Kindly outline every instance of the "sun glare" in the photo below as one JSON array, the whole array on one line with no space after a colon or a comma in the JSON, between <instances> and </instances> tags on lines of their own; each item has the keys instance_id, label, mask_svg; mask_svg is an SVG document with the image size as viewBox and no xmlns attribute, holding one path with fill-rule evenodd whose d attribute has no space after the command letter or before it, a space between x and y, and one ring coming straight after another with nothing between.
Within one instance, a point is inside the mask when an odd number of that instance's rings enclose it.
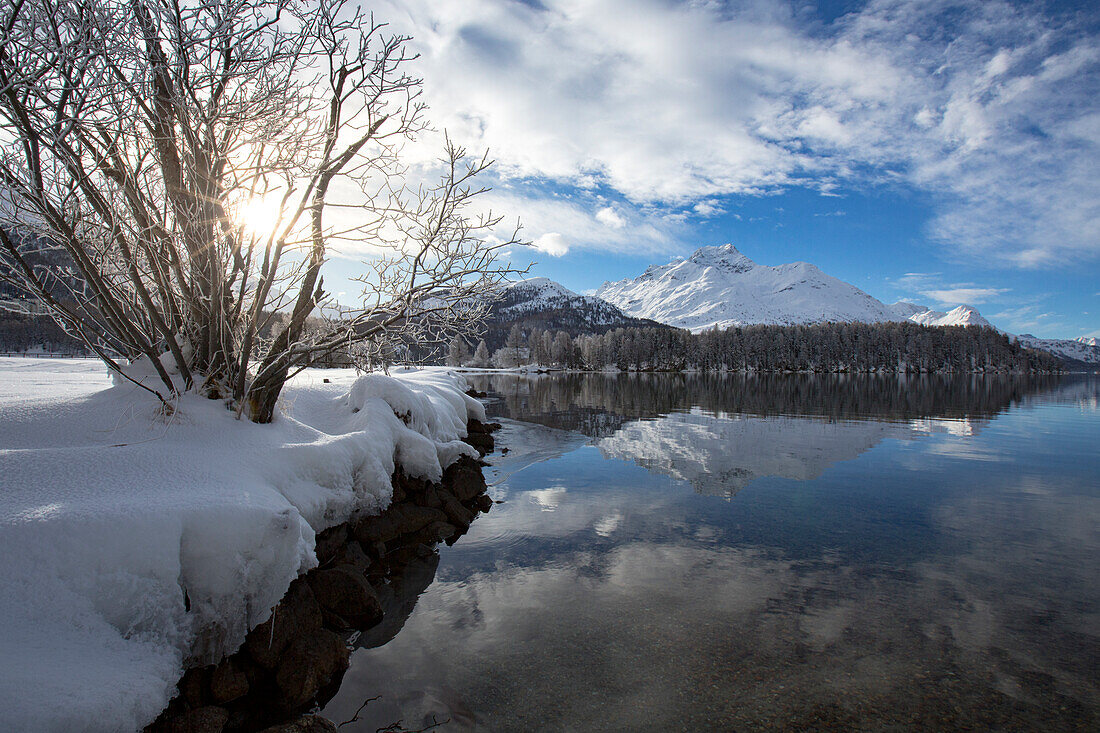
<instances>
[{"instance_id":1,"label":"sun glare","mask_svg":"<svg viewBox=\"0 0 1100 733\"><path fill-rule=\"evenodd\" d=\"M245 231L249 234L257 236L265 236L271 233L277 224L280 216L280 200L276 197L271 196L267 197L257 197L247 201L238 209L238 220Z\"/></svg>"}]
</instances>

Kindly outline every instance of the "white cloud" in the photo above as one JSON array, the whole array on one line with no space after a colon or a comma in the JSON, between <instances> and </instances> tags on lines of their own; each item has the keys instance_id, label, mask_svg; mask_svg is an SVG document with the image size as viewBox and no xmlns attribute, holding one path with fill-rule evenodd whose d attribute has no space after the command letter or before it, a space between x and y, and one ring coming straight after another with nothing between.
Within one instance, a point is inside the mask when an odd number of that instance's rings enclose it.
<instances>
[{"instance_id":1,"label":"white cloud","mask_svg":"<svg viewBox=\"0 0 1100 733\"><path fill-rule=\"evenodd\" d=\"M702 217L710 217L719 215L725 213L725 209L716 202L712 200L704 200L698 202L693 205L692 209L694 213ZM740 215L735 214L733 218L741 219Z\"/></svg>"},{"instance_id":2,"label":"white cloud","mask_svg":"<svg viewBox=\"0 0 1100 733\"><path fill-rule=\"evenodd\" d=\"M410 0L378 12L414 35L433 122L474 147L489 147L503 176L589 190L610 189L633 204L636 216L651 205L689 207L730 194L758 194L797 184L830 193L839 183L902 179L937 194L931 234L961 255L991 257L1023 267L1100 256L1100 97L1100 45L1069 22L1041 16L1041 8L1000 0L876 0L828 25L807 21L791 2L756 0L730 7L717 3L669 3L656 0L544 0L540 3ZM618 209L611 212L632 226L631 216Z\"/></svg>"},{"instance_id":3,"label":"white cloud","mask_svg":"<svg viewBox=\"0 0 1100 733\"><path fill-rule=\"evenodd\" d=\"M995 288L965 287L952 287L954 288L923 290L921 294L936 301L940 304L956 306L965 304L969 305L987 303L1010 291L1009 289Z\"/></svg>"},{"instance_id":4,"label":"white cloud","mask_svg":"<svg viewBox=\"0 0 1100 733\"><path fill-rule=\"evenodd\" d=\"M620 209L613 213L624 222L620 227L608 226L608 214L601 215L608 207L596 199L583 195L571 197L524 193L508 187L499 187L485 194L480 202L481 206L494 212L507 212L522 215L523 230L521 236L534 240L537 246L540 239L552 233L556 234L569 244L566 250L581 249L597 249L610 252L654 254L668 251L681 227L680 223L667 221L657 213L632 209ZM566 253L558 248L542 250L557 256Z\"/></svg>"},{"instance_id":5,"label":"white cloud","mask_svg":"<svg viewBox=\"0 0 1100 733\"><path fill-rule=\"evenodd\" d=\"M596 212L596 219L602 223L614 229L622 229L626 224L626 220L611 207L606 207Z\"/></svg>"},{"instance_id":6,"label":"white cloud","mask_svg":"<svg viewBox=\"0 0 1100 733\"><path fill-rule=\"evenodd\" d=\"M555 257L559 257L565 255L570 249L568 241L560 234L555 232L551 232L542 235L533 241L534 247L540 251Z\"/></svg>"}]
</instances>

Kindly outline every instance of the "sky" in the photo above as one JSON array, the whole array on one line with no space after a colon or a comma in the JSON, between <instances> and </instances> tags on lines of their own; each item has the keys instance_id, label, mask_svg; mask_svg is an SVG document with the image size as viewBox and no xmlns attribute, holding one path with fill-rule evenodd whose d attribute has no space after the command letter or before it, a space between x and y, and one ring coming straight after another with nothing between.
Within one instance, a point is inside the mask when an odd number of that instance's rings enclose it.
<instances>
[{"instance_id":1,"label":"sky","mask_svg":"<svg viewBox=\"0 0 1100 733\"><path fill-rule=\"evenodd\" d=\"M432 124L472 150L487 150L497 163L483 181L494 188L482 202L512 220L519 217L533 246L512 252L516 262L534 261L531 274L550 277L577 291L587 291L708 245L731 243L761 265L805 260L887 302L904 299L942 310L969 303L1003 330L1057 338L1100 335L1100 2L1029 2L925 0L818 1L512 0L382 0L373 10L396 31L411 35ZM409 152L411 166L425 169L436 154L424 144Z\"/></svg>"}]
</instances>

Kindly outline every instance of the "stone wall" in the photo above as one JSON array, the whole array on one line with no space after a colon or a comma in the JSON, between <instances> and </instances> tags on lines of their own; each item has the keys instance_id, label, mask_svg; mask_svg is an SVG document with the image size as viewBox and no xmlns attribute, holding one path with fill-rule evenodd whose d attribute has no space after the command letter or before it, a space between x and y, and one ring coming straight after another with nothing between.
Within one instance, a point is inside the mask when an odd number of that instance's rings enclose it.
<instances>
[{"instance_id":1,"label":"stone wall","mask_svg":"<svg viewBox=\"0 0 1100 733\"><path fill-rule=\"evenodd\" d=\"M178 685L179 694L146 733L213 733L266 730L275 733L335 731L335 725L319 716L302 714L333 697L348 667L352 647L363 632L374 629L372 636L387 639L398 633L416 601L398 588L406 570L430 568L426 581L416 585L426 587L434 576L435 547L440 541L452 545L468 528L479 512L488 512L493 503L487 494L481 461L463 457L446 469L440 484L412 478L398 472L393 478L393 500L387 511L326 530L317 536L316 549L319 566L293 582L268 621L251 630L241 648L218 664L188 670ZM493 431L501 426L470 420L466 440L483 456L494 449Z\"/></svg>"}]
</instances>

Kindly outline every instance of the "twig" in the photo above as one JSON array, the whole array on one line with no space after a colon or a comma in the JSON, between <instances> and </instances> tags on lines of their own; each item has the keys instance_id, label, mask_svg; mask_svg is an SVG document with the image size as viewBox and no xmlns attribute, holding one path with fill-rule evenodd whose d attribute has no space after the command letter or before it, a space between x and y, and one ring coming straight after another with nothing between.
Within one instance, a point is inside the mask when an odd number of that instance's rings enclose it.
<instances>
[{"instance_id":1,"label":"twig","mask_svg":"<svg viewBox=\"0 0 1100 733\"><path fill-rule=\"evenodd\" d=\"M377 695L364 701L355 712L352 718L338 724L337 727L338 729L344 726L358 721L360 712L371 702L381 699L382 695Z\"/></svg>"},{"instance_id":2,"label":"twig","mask_svg":"<svg viewBox=\"0 0 1100 733\"><path fill-rule=\"evenodd\" d=\"M433 714L431 724L423 728L414 730L403 728L401 719L387 727L376 729L376 733L422 733L442 726L450 722L450 717L442 721L438 721Z\"/></svg>"}]
</instances>

